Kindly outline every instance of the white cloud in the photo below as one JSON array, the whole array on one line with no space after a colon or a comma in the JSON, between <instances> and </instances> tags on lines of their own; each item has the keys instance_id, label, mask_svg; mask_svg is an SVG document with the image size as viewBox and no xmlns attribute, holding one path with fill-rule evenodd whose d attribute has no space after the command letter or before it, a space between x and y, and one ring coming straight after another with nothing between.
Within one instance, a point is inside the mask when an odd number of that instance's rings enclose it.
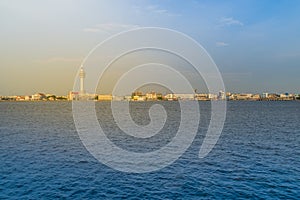
<instances>
[{"instance_id":1,"label":"white cloud","mask_svg":"<svg viewBox=\"0 0 300 200\"><path fill-rule=\"evenodd\" d=\"M237 20L232 17L223 17L219 20L219 24L222 26L234 26L232 25L242 26L244 25L241 21Z\"/></svg>"},{"instance_id":2,"label":"white cloud","mask_svg":"<svg viewBox=\"0 0 300 200\"><path fill-rule=\"evenodd\" d=\"M149 12L154 14L158 14L168 16L170 17L181 16L181 14L175 13L173 13L166 9L164 9L157 5L149 5L145 7L141 7L135 6L134 8L137 14L138 13L143 13L148 12L149 14Z\"/></svg>"},{"instance_id":3,"label":"white cloud","mask_svg":"<svg viewBox=\"0 0 300 200\"><path fill-rule=\"evenodd\" d=\"M93 27L88 28L84 28L83 31L86 32L100 32L109 33L118 32L135 28L136 28L140 27L138 25L128 24L109 23L108 23L104 24L98 24Z\"/></svg>"},{"instance_id":4,"label":"white cloud","mask_svg":"<svg viewBox=\"0 0 300 200\"><path fill-rule=\"evenodd\" d=\"M228 43L222 42L216 42L216 46L219 47L224 47L230 45Z\"/></svg>"},{"instance_id":5,"label":"white cloud","mask_svg":"<svg viewBox=\"0 0 300 200\"><path fill-rule=\"evenodd\" d=\"M168 11L164 9L157 9L153 11L153 12L161 14L168 14Z\"/></svg>"}]
</instances>

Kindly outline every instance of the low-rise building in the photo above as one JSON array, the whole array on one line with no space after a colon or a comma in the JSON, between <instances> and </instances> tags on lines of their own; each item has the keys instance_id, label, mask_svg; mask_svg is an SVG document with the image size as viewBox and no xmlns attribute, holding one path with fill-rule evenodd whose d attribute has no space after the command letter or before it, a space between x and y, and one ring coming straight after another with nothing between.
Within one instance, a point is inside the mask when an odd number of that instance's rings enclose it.
<instances>
[{"instance_id":1,"label":"low-rise building","mask_svg":"<svg viewBox=\"0 0 300 200\"><path fill-rule=\"evenodd\" d=\"M47 100L47 98L45 94L43 93L37 93L31 96L31 100L36 101Z\"/></svg>"},{"instance_id":2,"label":"low-rise building","mask_svg":"<svg viewBox=\"0 0 300 200\"><path fill-rule=\"evenodd\" d=\"M177 94L179 93L175 94L174 93L175 97L177 97L178 100L195 100L195 94L186 94L182 93L184 94Z\"/></svg>"},{"instance_id":3,"label":"low-rise building","mask_svg":"<svg viewBox=\"0 0 300 200\"><path fill-rule=\"evenodd\" d=\"M146 101L146 96L144 95L136 95L132 97L132 100L135 101Z\"/></svg>"},{"instance_id":4,"label":"low-rise building","mask_svg":"<svg viewBox=\"0 0 300 200\"><path fill-rule=\"evenodd\" d=\"M229 100L251 100L253 96L254 95L249 93L241 94L237 93L239 94L231 94L231 97L230 95Z\"/></svg>"},{"instance_id":5,"label":"low-rise building","mask_svg":"<svg viewBox=\"0 0 300 200\"><path fill-rule=\"evenodd\" d=\"M25 101L30 101L31 100L31 96L26 95L25 97Z\"/></svg>"},{"instance_id":6,"label":"low-rise building","mask_svg":"<svg viewBox=\"0 0 300 200\"><path fill-rule=\"evenodd\" d=\"M71 91L70 91L67 97L68 100L71 101L75 100L79 100L79 92Z\"/></svg>"},{"instance_id":7,"label":"low-rise building","mask_svg":"<svg viewBox=\"0 0 300 200\"><path fill-rule=\"evenodd\" d=\"M208 94L208 98L211 100L217 100L218 99L218 95L216 94Z\"/></svg>"},{"instance_id":8,"label":"low-rise building","mask_svg":"<svg viewBox=\"0 0 300 200\"><path fill-rule=\"evenodd\" d=\"M280 96L277 94L273 93L269 93L266 99L267 100L268 100L272 101L279 100Z\"/></svg>"},{"instance_id":9,"label":"low-rise building","mask_svg":"<svg viewBox=\"0 0 300 200\"><path fill-rule=\"evenodd\" d=\"M16 99L16 101L25 101L25 96L17 96Z\"/></svg>"},{"instance_id":10,"label":"low-rise building","mask_svg":"<svg viewBox=\"0 0 300 200\"><path fill-rule=\"evenodd\" d=\"M147 97L146 99L146 95L145 95L141 92L140 91L136 91L132 93L131 100L134 101L146 101Z\"/></svg>"},{"instance_id":11,"label":"low-rise building","mask_svg":"<svg viewBox=\"0 0 300 200\"><path fill-rule=\"evenodd\" d=\"M279 96L279 100L284 100L288 101L289 100L295 100L296 98L294 94L284 93L285 94L280 94Z\"/></svg>"},{"instance_id":12,"label":"low-rise building","mask_svg":"<svg viewBox=\"0 0 300 200\"><path fill-rule=\"evenodd\" d=\"M170 94L166 94L164 97L165 100L169 101L173 101L176 100L174 101L178 100L177 96L175 94L171 93Z\"/></svg>"},{"instance_id":13,"label":"low-rise building","mask_svg":"<svg viewBox=\"0 0 300 200\"><path fill-rule=\"evenodd\" d=\"M98 101L112 101L113 100L113 96L110 94L103 94L96 96L98 97Z\"/></svg>"},{"instance_id":14,"label":"low-rise building","mask_svg":"<svg viewBox=\"0 0 300 200\"><path fill-rule=\"evenodd\" d=\"M209 101L210 99L209 100L209 95L207 94L195 94L195 100L202 101Z\"/></svg>"},{"instance_id":15,"label":"low-rise building","mask_svg":"<svg viewBox=\"0 0 300 200\"><path fill-rule=\"evenodd\" d=\"M217 98L220 100L226 100L226 93L223 91L219 91Z\"/></svg>"},{"instance_id":16,"label":"low-rise building","mask_svg":"<svg viewBox=\"0 0 300 200\"><path fill-rule=\"evenodd\" d=\"M146 100L149 101L153 101L157 100L157 96L156 92L148 92L150 93L146 93L145 97L146 95Z\"/></svg>"},{"instance_id":17,"label":"low-rise building","mask_svg":"<svg viewBox=\"0 0 300 200\"><path fill-rule=\"evenodd\" d=\"M263 100L264 99L268 98L269 94L270 93L263 93L262 96Z\"/></svg>"}]
</instances>

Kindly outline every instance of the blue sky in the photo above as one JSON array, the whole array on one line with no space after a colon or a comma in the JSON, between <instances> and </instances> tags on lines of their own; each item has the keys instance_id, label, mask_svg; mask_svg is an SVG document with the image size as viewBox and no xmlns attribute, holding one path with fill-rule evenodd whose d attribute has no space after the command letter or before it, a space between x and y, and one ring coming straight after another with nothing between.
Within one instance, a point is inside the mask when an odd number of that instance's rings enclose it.
<instances>
[{"instance_id":1,"label":"blue sky","mask_svg":"<svg viewBox=\"0 0 300 200\"><path fill-rule=\"evenodd\" d=\"M294 0L251 0L235 1L157 0L149 1L145 0L79 1L46 1L30 0L26 1L8 0L1 0L0 5L0 36L1 42L0 53L0 95L31 94L37 92L48 92L63 95L72 89L76 73L83 59L93 47L113 34L136 27L146 27L150 26L170 28L184 33L192 37L204 47L214 60L222 73L227 90L235 92L283 92L300 93L300 38L300 1Z\"/></svg>"}]
</instances>

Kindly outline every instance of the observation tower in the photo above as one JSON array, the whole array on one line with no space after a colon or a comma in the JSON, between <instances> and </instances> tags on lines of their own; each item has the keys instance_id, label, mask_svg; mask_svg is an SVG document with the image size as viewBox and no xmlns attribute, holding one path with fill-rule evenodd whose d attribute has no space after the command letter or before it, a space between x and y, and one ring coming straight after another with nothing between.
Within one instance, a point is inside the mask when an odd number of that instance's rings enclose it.
<instances>
[{"instance_id":1,"label":"observation tower","mask_svg":"<svg viewBox=\"0 0 300 200\"><path fill-rule=\"evenodd\" d=\"M84 85L84 81L85 75L86 75L84 70L83 67L81 67L79 75L80 79L80 94L83 95L85 94Z\"/></svg>"}]
</instances>

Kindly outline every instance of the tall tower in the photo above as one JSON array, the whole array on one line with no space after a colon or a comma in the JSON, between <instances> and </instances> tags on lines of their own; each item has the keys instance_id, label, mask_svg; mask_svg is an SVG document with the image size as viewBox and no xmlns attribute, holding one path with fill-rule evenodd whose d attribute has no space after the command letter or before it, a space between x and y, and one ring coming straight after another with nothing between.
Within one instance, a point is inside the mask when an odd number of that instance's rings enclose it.
<instances>
[{"instance_id":1,"label":"tall tower","mask_svg":"<svg viewBox=\"0 0 300 200\"><path fill-rule=\"evenodd\" d=\"M83 67L81 67L79 75L80 79L80 94L85 94L84 85L85 71L84 73Z\"/></svg>"}]
</instances>

